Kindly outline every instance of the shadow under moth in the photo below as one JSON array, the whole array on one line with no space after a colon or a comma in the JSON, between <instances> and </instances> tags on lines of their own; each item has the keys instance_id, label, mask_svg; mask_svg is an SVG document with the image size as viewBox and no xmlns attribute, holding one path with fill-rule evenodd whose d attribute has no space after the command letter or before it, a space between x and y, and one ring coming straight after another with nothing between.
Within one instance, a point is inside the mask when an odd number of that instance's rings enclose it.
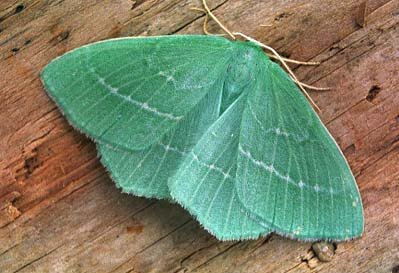
<instances>
[{"instance_id":1,"label":"shadow under moth","mask_svg":"<svg viewBox=\"0 0 399 273\"><path fill-rule=\"evenodd\" d=\"M96 142L102 162L117 185L125 192L144 197L173 200L185 208L211 233L221 240L253 239L274 232L293 238L304 240L347 240L361 235L363 231L363 209L356 182L340 149L294 81L278 64L270 60L258 44L251 41L230 40L222 37L203 35L172 35L166 36L110 39L77 48L54 60L43 69L41 76L45 88L72 125L83 132Z\"/></svg>"}]
</instances>

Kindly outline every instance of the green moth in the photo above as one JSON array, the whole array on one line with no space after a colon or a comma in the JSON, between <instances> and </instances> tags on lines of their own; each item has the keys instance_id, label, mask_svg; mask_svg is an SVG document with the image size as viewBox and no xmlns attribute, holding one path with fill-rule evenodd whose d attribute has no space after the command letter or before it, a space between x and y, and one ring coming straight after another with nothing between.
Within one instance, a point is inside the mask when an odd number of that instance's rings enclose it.
<instances>
[{"instance_id":1,"label":"green moth","mask_svg":"<svg viewBox=\"0 0 399 273\"><path fill-rule=\"evenodd\" d=\"M360 236L363 231L363 208L355 180L341 151L312 108L292 80L279 65L271 61L257 45L251 42L231 41L222 37L198 35L173 35L169 36L113 39L80 47L54 60L43 69L41 77L47 91L72 124L95 141L103 163L118 186L124 191L135 195L176 201L189 211L207 230L221 240L251 239L274 232L302 240L345 240Z\"/></svg>"}]
</instances>

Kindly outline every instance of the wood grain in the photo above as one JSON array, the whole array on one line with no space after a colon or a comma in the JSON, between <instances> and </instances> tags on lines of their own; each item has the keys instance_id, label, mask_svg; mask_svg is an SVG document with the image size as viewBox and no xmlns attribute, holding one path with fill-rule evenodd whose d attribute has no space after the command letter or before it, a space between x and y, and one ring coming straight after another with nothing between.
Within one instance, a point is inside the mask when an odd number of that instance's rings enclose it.
<instances>
[{"instance_id":1,"label":"wood grain","mask_svg":"<svg viewBox=\"0 0 399 273\"><path fill-rule=\"evenodd\" d=\"M352 0L244 1L222 0L208 1L214 12L230 29L243 32L278 49L283 55L302 60L316 60L322 63L316 67L294 67L299 78L307 83L334 88L327 92L310 92L322 111L321 117L344 152L356 176L365 207L366 227L364 236L357 240L338 244L334 259L327 263L320 263L311 250L311 244L290 240L274 235L254 241L236 242L219 242L205 231L179 206L160 201L139 198L120 193L99 162L93 143L70 126L45 93L39 79L39 72L51 59L78 46L111 37L190 33L202 33L203 14L189 10L193 6L200 6L200 1L178 0L55 1L31 0L4 0L0 4L0 272L256 272L399 272L399 2L394 0ZM217 33L221 30L211 21L208 30Z\"/></svg>"}]
</instances>

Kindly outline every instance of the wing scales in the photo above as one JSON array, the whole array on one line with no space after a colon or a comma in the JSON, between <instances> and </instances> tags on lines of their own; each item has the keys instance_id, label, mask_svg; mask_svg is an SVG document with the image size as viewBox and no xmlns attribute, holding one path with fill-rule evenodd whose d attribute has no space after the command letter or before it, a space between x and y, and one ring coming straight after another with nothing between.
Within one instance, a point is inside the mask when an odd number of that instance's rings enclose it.
<instances>
[{"instance_id":1,"label":"wing scales","mask_svg":"<svg viewBox=\"0 0 399 273\"><path fill-rule=\"evenodd\" d=\"M246 94L242 94L222 115L207 131L199 141L177 172L175 176L170 180L169 185L172 197L193 214L203 226L218 238L224 240L256 238L260 236L269 233L269 229L252 220L245 212L241 206L234 188L235 186L235 176L241 115L245 106Z\"/></svg>"},{"instance_id":2,"label":"wing scales","mask_svg":"<svg viewBox=\"0 0 399 273\"><path fill-rule=\"evenodd\" d=\"M359 193L350 170L340 150L328 132L287 74L276 64L269 62L265 56L259 65L264 68L262 77L267 79L258 82L257 86L249 92L247 106L244 111L240 139L236 185L239 198L249 212L254 214L260 221L264 221L278 232L292 237L311 240L323 238L338 240L343 240L358 236L363 232L363 217Z\"/></svg>"},{"instance_id":3,"label":"wing scales","mask_svg":"<svg viewBox=\"0 0 399 273\"><path fill-rule=\"evenodd\" d=\"M226 39L206 36L168 36L164 37L110 40L83 47L65 55L49 64L42 73L42 80L49 93L64 111L71 123L94 139L102 156L102 161L115 181L124 191L141 196L175 199L195 215L202 225L217 237L224 240L255 238L272 230L296 238L308 240L326 239L343 240L359 236L363 230L363 212L359 193L354 178L338 146L287 74L264 55L262 51L251 43L231 42Z\"/></svg>"},{"instance_id":4,"label":"wing scales","mask_svg":"<svg viewBox=\"0 0 399 273\"><path fill-rule=\"evenodd\" d=\"M148 38L129 38L110 40L79 48L51 62L43 71L41 76L47 91L61 107L73 125L95 139L121 148L137 150L145 148L156 142L194 108L209 91L220 88L225 74L227 65L232 53L232 43L226 39L185 35L187 36L171 36ZM181 56L177 58L176 51Z\"/></svg>"},{"instance_id":5,"label":"wing scales","mask_svg":"<svg viewBox=\"0 0 399 273\"><path fill-rule=\"evenodd\" d=\"M222 89L217 90L212 90L175 128L162 137L162 139L148 148L141 150L129 150L116 147L103 143L97 145L102 156L102 162L106 166L117 185L122 188L123 191L140 196L170 199L169 190L167 184L168 179L173 175L209 126L220 116L220 105Z\"/></svg>"}]
</instances>

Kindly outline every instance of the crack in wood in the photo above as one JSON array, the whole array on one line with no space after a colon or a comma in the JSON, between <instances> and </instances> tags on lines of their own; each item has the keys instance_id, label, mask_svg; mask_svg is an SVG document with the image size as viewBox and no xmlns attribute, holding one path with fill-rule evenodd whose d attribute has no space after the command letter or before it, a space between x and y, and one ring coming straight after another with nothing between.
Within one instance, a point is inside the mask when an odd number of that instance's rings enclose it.
<instances>
[{"instance_id":1,"label":"crack in wood","mask_svg":"<svg viewBox=\"0 0 399 273\"><path fill-rule=\"evenodd\" d=\"M141 254L142 253L149 249L158 243L162 240L169 236L175 232L182 228L186 225L192 221L193 221L193 219L189 219L178 226L163 236L159 238L153 242L152 243L141 250L137 252L136 253L135 255Z\"/></svg>"},{"instance_id":2,"label":"crack in wood","mask_svg":"<svg viewBox=\"0 0 399 273\"><path fill-rule=\"evenodd\" d=\"M357 178L361 176L364 172L375 165L376 163L380 161L387 156L392 153L397 153L399 150L399 145L395 146L397 147L393 146L392 149L391 149L384 153L380 156L375 159L367 164L358 171L355 176Z\"/></svg>"},{"instance_id":3,"label":"crack in wood","mask_svg":"<svg viewBox=\"0 0 399 273\"><path fill-rule=\"evenodd\" d=\"M218 243L215 242L211 244L204 247L203 247L196 249L192 252L187 255L180 260L179 263L180 265L178 269L174 271L174 273L185 272L187 268L186 267L184 264L191 259L191 258L199 253L203 252L205 250L209 249L213 247Z\"/></svg>"},{"instance_id":4,"label":"crack in wood","mask_svg":"<svg viewBox=\"0 0 399 273\"><path fill-rule=\"evenodd\" d=\"M207 264L213 260L228 252L229 251L240 244L240 242L235 242L230 245L230 246L226 248L209 258L204 262L197 266L192 269L192 271L193 271L205 266Z\"/></svg>"},{"instance_id":5,"label":"crack in wood","mask_svg":"<svg viewBox=\"0 0 399 273\"><path fill-rule=\"evenodd\" d=\"M143 253L149 249L156 245L161 241L171 235L177 231L182 228L189 223L193 221L192 219L188 219L162 236L158 238L154 241L140 250L135 252L135 253L132 257L121 263L116 267L111 270L110 273L114 272L126 265L135 257L138 255ZM124 272L126 273L130 272L134 269L130 269L127 271Z\"/></svg>"},{"instance_id":6,"label":"crack in wood","mask_svg":"<svg viewBox=\"0 0 399 273\"><path fill-rule=\"evenodd\" d=\"M49 251L33 260L32 260L25 264L21 267L14 271L12 272L15 273L19 272L35 263L47 256L54 252L55 251L63 245L61 245Z\"/></svg>"},{"instance_id":7,"label":"crack in wood","mask_svg":"<svg viewBox=\"0 0 399 273\"><path fill-rule=\"evenodd\" d=\"M366 38L372 38L369 43L369 48L365 51L355 56L345 60L345 62L338 66L335 66L333 70L328 71L328 74L324 74L308 83L313 85L323 79L334 73L334 72L338 70L366 54L377 46L373 43L376 41L384 34L392 30L392 27L398 24L397 20L390 19L378 25L373 27L374 31L379 34L375 36L372 35L370 30L366 31L362 29L357 29L347 35L338 42L330 46L325 50L313 56L308 60L318 60L323 64L336 57L346 51L348 51L353 47ZM348 39L357 32L364 32L365 34L361 36L350 42L343 47L339 44ZM333 46L339 49L331 55L329 55L325 58L322 57L328 52L330 52ZM316 71L317 67L315 67L308 70L306 74L311 76ZM380 28L385 25L389 25L391 26L383 30ZM301 67L297 66L294 70L295 71ZM301 78L306 80L306 77L301 77Z\"/></svg>"},{"instance_id":8,"label":"crack in wood","mask_svg":"<svg viewBox=\"0 0 399 273\"><path fill-rule=\"evenodd\" d=\"M180 27L168 33L168 35L172 35L177 33L189 26L196 22L197 21L202 18L205 18L205 14L203 14L201 15L196 17L190 21L184 24ZM217 10L221 7L225 5L229 0L224 0L224 1L213 8L210 10L213 12Z\"/></svg>"},{"instance_id":9,"label":"crack in wood","mask_svg":"<svg viewBox=\"0 0 399 273\"><path fill-rule=\"evenodd\" d=\"M154 206L157 202L158 201L153 201L136 211L131 214L130 214L123 218L119 221L113 224L108 227L102 232L98 234L94 237L87 240L83 240L81 243L77 245L77 247L82 246L85 244L89 244L88 245L87 247L83 247L81 251L88 249L90 245L101 238L116 227L126 222L133 217L138 215L148 209Z\"/></svg>"},{"instance_id":10,"label":"crack in wood","mask_svg":"<svg viewBox=\"0 0 399 273\"><path fill-rule=\"evenodd\" d=\"M254 246L249 253L249 255L253 253L259 249L263 247L269 243L275 235L274 233L269 233L266 237L262 238L260 243Z\"/></svg>"}]
</instances>

